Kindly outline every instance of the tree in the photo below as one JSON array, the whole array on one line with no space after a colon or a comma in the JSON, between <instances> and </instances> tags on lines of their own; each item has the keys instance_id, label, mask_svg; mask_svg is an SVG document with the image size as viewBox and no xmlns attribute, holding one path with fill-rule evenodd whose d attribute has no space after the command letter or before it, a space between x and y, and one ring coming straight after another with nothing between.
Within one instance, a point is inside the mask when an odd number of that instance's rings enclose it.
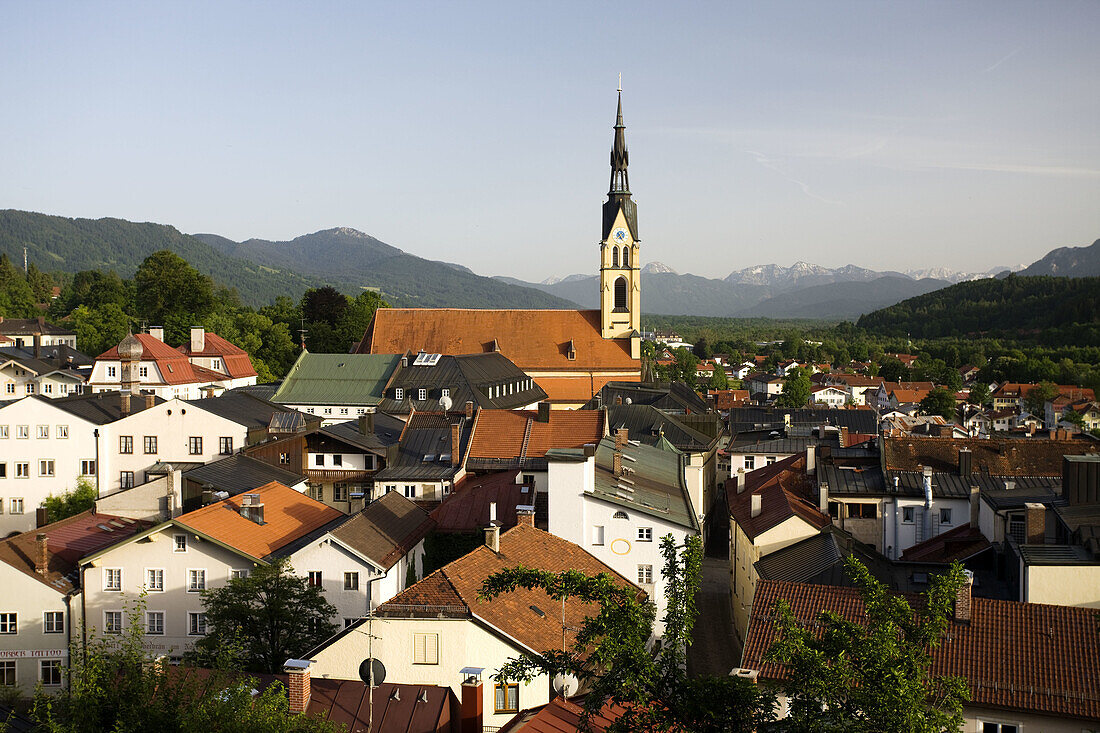
<instances>
[{"instance_id":1,"label":"tree","mask_svg":"<svg viewBox=\"0 0 1100 733\"><path fill-rule=\"evenodd\" d=\"M907 381L910 377L909 369L900 360L895 357L884 357L879 364L878 376L883 377L886 381L895 382Z\"/></svg>"},{"instance_id":2,"label":"tree","mask_svg":"<svg viewBox=\"0 0 1100 733\"><path fill-rule=\"evenodd\" d=\"M132 321L117 303L105 303L104 305L91 307L82 305L73 310L69 317L69 327L76 334L77 346L82 352L92 355L99 355L119 343L130 332Z\"/></svg>"},{"instance_id":3,"label":"tree","mask_svg":"<svg viewBox=\"0 0 1100 733\"><path fill-rule=\"evenodd\" d=\"M706 337L700 337L695 342L692 349L692 353L701 360L709 359L713 356L713 352L707 341Z\"/></svg>"},{"instance_id":4,"label":"tree","mask_svg":"<svg viewBox=\"0 0 1100 733\"><path fill-rule=\"evenodd\" d=\"M39 729L51 733L138 733L142 731L175 731L186 733L269 731L276 733L335 733L339 726L310 715L290 715L284 687L276 681L257 694L254 689L264 687L256 679L220 668L197 673L187 668L166 665L144 648L144 598L127 609L127 621L120 636L100 636L90 629L86 648L74 641L69 654L69 686L54 696L37 691L32 714Z\"/></svg>"},{"instance_id":5,"label":"tree","mask_svg":"<svg viewBox=\"0 0 1100 733\"><path fill-rule=\"evenodd\" d=\"M1084 416L1080 413L1074 410L1066 410L1061 417L1061 422L1069 423L1075 426L1084 433L1087 428Z\"/></svg>"},{"instance_id":6,"label":"tree","mask_svg":"<svg viewBox=\"0 0 1100 733\"><path fill-rule=\"evenodd\" d=\"M1027 391L1024 397L1024 407L1033 415L1040 416L1044 414L1045 410L1045 403L1057 397L1059 393L1058 386L1048 381L1044 381Z\"/></svg>"},{"instance_id":7,"label":"tree","mask_svg":"<svg viewBox=\"0 0 1100 733\"><path fill-rule=\"evenodd\" d=\"M151 323L164 326L170 342L184 339L188 327L201 323L214 309L213 283L209 277L200 273L180 256L168 250L161 250L147 257L138 268L134 276L135 304L138 317L146 319Z\"/></svg>"},{"instance_id":8,"label":"tree","mask_svg":"<svg viewBox=\"0 0 1100 733\"><path fill-rule=\"evenodd\" d=\"M800 367L788 370L782 391L775 404L792 408L806 407L811 394L812 386L807 370Z\"/></svg>"},{"instance_id":9,"label":"tree","mask_svg":"<svg viewBox=\"0 0 1100 733\"><path fill-rule=\"evenodd\" d=\"M278 673L286 659L298 657L336 632L337 628L330 620L338 611L324 598L320 587L309 585L304 578L294 575L288 559L282 558L268 565L257 565L247 577L231 579L225 586L204 591L202 597L208 624L208 634L196 644L195 661L205 662L216 656L220 649L237 648L237 660L241 667L250 671Z\"/></svg>"},{"instance_id":10,"label":"tree","mask_svg":"<svg viewBox=\"0 0 1100 733\"><path fill-rule=\"evenodd\" d=\"M26 281L31 290L33 299L35 303L50 304L54 285L53 278L48 274L41 271L32 263L29 263L26 275Z\"/></svg>"},{"instance_id":11,"label":"tree","mask_svg":"<svg viewBox=\"0 0 1100 733\"><path fill-rule=\"evenodd\" d=\"M919 403L921 413L925 415L938 415L950 420L955 416L956 408L956 403L954 395L942 387L936 387L929 392Z\"/></svg>"},{"instance_id":12,"label":"tree","mask_svg":"<svg viewBox=\"0 0 1100 733\"><path fill-rule=\"evenodd\" d=\"M725 371L722 365L715 364L709 383L710 389L717 390L725 390L730 388L728 376Z\"/></svg>"},{"instance_id":13,"label":"tree","mask_svg":"<svg viewBox=\"0 0 1100 733\"><path fill-rule=\"evenodd\" d=\"M349 298L331 286L326 286L319 288L314 288L306 291L302 298L301 312L307 323L324 322L333 327L338 323L349 305Z\"/></svg>"},{"instance_id":14,"label":"tree","mask_svg":"<svg viewBox=\"0 0 1100 733\"><path fill-rule=\"evenodd\" d=\"M65 492L58 496L51 494L45 499L43 503L47 510L49 522L53 522L70 517L92 508L99 495L95 486L87 477L81 477L77 479L75 490Z\"/></svg>"},{"instance_id":15,"label":"tree","mask_svg":"<svg viewBox=\"0 0 1100 733\"><path fill-rule=\"evenodd\" d=\"M844 564L862 596L866 618L862 622L850 621L833 612L824 611L808 627L796 620L786 600L775 603L777 637L764 659L786 666L784 689L790 701L790 717L784 721L784 729L792 731L935 733L962 729L962 704L968 697L966 680L956 677L941 677L931 674L932 650L939 645L947 633L956 594L964 581L962 568L956 561L945 574L933 576L922 603L914 607L874 578L863 564L849 556Z\"/></svg>"},{"instance_id":16,"label":"tree","mask_svg":"<svg viewBox=\"0 0 1100 733\"><path fill-rule=\"evenodd\" d=\"M967 400L968 404L979 406L987 405L991 399L991 395L987 384L983 382L976 382L970 388Z\"/></svg>"},{"instance_id":17,"label":"tree","mask_svg":"<svg viewBox=\"0 0 1100 733\"><path fill-rule=\"evenodd\" d=\"M0 315L8 317L30 317L37 314L34 296L31 288L28 284L25 275L14 267L6 253L0 256Z\"/></svg>"},{"instance_id":18,"label":"tree","mask_svg":"<svg viewBox=\"0 0 1100 733\"><path fill-rule=\"evenodd\" d=\"M480 595L487 600L519 588L541 588L556 602L572 598L598 605L598 613L585 619L570 650L549 650L513 659L504 664L494 679L528 681L540 675L573 675L588 689L580 729L587 730L588 717L608 700L627 707L622 717L608 729L614 733L630 731L689 731L701 733L754 730L773 718L774 698L764 689L735 677L687 677L685 657L696 615L694 600L698 590L703 546L699 537L690 537L681 550L669 535L661 540L667 603L664 638L656 654L647 649L656 611L651 601L639 599L635 588L619 584L608 574L589 576L577 571L554 573L519 566L496 573L485 580Z\"/></svg>"}]
</instances>

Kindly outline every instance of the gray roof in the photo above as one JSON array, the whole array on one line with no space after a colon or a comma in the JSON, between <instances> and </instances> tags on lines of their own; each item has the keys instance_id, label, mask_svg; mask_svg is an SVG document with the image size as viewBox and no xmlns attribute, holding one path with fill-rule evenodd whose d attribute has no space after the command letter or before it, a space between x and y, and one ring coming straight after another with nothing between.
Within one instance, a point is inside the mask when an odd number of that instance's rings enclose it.
<instances>
[{"instance_id":1,"label":"gray roof","mask_svg":"<svg viewBox=\"0 0 1100 733\"><path fill-rule=\"evenodd\" d=\"M817 474L818 480L827 482L830 495L863 495L880 496L886 494L886 485L882 471L877 465L854 467L842 467L827 463L819 463L817 467Z\"/></svg>"},{"instance_id":2,"label":"gray roof","mask_svg":"<svg viewBox=\"0 0 1100 733\"><path fill-rule=\"evenodd\" d=\"M754 564L760 579L806 582L818 575L838 566L845 557L832 532L823 532L812 536L764 556Z\"/></svg>"},{"instance_id":3,"label":"gray roof","mask_svg":"<svg viewBox=\"0 0 1100 733\"><path fill-rule=\"evenodd\" d=\"M37 374L43 374L55 371L70 372L76 378L84 379L82 375L75 370L81 367L89 367L94 364L94 360L64 344L41 346L39 357L35 357L33 349L14 347L0 348L0 358L14 360Z\"/></svg>"},{"instance_id":4,"label":"gray roof","mask_svg":"<svg viewBox=\"0 0 1100 733\"><path fill-rule=\"evenodd\" d=\"M1061 477L1013 477L1002 479L976 474L972 474L970 483L981 487L981 496L994 510L1022 509L1025 503L1041 503L1048 506L1063 505L1065 501L1061 494ZM1015 482L1015 487L1007 490L1004 485L1005 480Z\"/></svg>"},{"instance_id":5,"label":"gray roof","mask_svg":"<svg viewBox=\"0 0 1100 733\"><path fill-rule=\"evenodd\" d=\"M378 453L384 452L386 448L399 442L405 423L400 419L377 411L374 415L374 431L366 434L360 432L358 419L339 423L320 428L317 432L361 449Z\"/></svg>"},{"instance_id":6,"label":"gray roof","mask_svg":"<svg viewBox=\"0 0 1100 733\"><path fill-rule=\"evenodd\" d=\"M820 444L819 440L815 438L780 438L771 440L753 441L736 441L727 447L727 452L741 454L777 454L792 455L798 453L804 453L808 447Z\"/></svg>"},{"instance_id":7,"label":"gray roof","mask_svg":"<svg viewBox=\"0 0 1100 733\"><path fill-rule=\"evenodd\" d=\"M121 406L120 393L116 391L87 393L52 399L51 403L79 417L100 425L111 423L121 418ZM131 415L145 409L145 395L134 395L131 399L130 403ZM162 397L153 397L154 404L158 405L166 401Z\"/></svg>"},{"instance_id":8,"label":"gray roof","mask_svg":"<svg viewBox=\"0 0 1100 733\"><path fill-rule=\"evenodd\" d=\"M1100 565L1100 559L1096 559L1093 555L1082 547L1077 545L1028 544L1016 546L1018 551L1025 564L1030 565Z\"/></svg>"},{"instance_id":9,"label":"gray roof","mask_svg":"<svg viewBox=\"0 0 1100 733\"><path fill-rule=\"evenodd\" d=\"M656 445L660 440L662 431L665 439L678 449L689 452L706 452L716 445L718 438L710 436L685 424L676 417L649 405L624 405L607 406L607 420L608 430L612 435L618 429L627 427L630 439L639 441L648 445Z\"/></svg>"},{"instance_id":10,"label":"gray roof","mask_svg":"<svg viewBox=\"0 0 1100 733\"><path fill-rule=\"evenodd\" d=\"M1009 508L1022 505L1025 501L1041 501L1061 485L1060 479L1039 477L1000 477L975 473L967 478L948 472L932 472L933 496L939 498L968 499L972 486L977 486L995 508ZM828 482L830 494L845 495L922 497L924 493L922 472L917 471L887 471L884 475L879 465L849 466L838 466L831 463L819 463L818 468L818 479ZM1005 491L1005 480L1016 481L1016 489ZM896 477L897 483L896 490L893 483Z\"/></svg>"},{"instance_id":11,"label":"gray roof","mask_svg":"<svg viewBox=\"0 0 1100 733\"><path fill-rule=\"evenodd\" d=\"M461 410L468 400L482 408L517 409L545 399L548 395L529 376L500 352L463 355L441 355L430 364L415 365L416 357L410 357L407 366L398 367L379 402L378 410L405 415L413 409L419 411L441 411L442 389L447 389L452 408ZM495 387L512 385L512 392L490 397L490 390ZM395 390L399 388L403 390L403 399L395 400ZM420 389L425 389L426 400L417 399ZM516 384L524 386L517 390ZM525 387L530 379L530 388Z\"/></svg>"},{"instance_id":12,"label":"gray roof","mask_svg":"<svg viewBox=\"0 0 1100 733\"><path fill-rule=\"evenodd\" d=\"M282 405L276 404L251 393L228 391L219 396L193 400L187 400L188 403L219 416L250 428L267 428L270 424L273 413L295 412Z\"/></svg>"},{"instance_id":13,"label":"gray roof","mask_svg":"<svg viewBox=\"0 0 1100 733\"><path fill-rule=\"evenodd\" d=\"M187 471L181 475L186 480L209 486L214 490L227 491L231 496L256 489L273 481L292 487L307 478L242 454L237 454Z\"/></svg>"},{"instance_id":14,"label":"gray roof","mask_svg":"<svg viewBox=\"0 0 1100 733\"><path fill-rule=\"evenodd\" d=\"M332 531L332 536L342 543L365 556L381 568L388 570L423 539L436 524L428 513L398 492L389 492L374 501Z\"/></svg>"},{"instance_id":15,"label":"gray roof","mask_svg":"<svg viewBox=\"0 0 1100 733\"><path fill-rule=\"evenodd\" d=\"M31 336L36 333L54 335L76 335L75 332L47 322L39 318L5 318L0 319L0 335Z\"/></svg>"},{"instance_id":16,"label":"gray roof","mask_svg":"<svg viewBox=\"0 0 1100 733\"><path fill-rule=\"evenodd\" d=\"M599 392L584 405L581 409L597 409L601 406L614 406L617 399L621 399L621 404L650 405L663 411L678 414L689 413L705 413L708 409L708 403L699 394L682 382L607 382Z\"/></svg>"},{"instance_id":17,"label":"gray roof","mask_svg":"<svg viewBox=\"0 0 1100 733\"><path fill-rule=\"evenodd\" d=\"M614 438L606 435L597 446L594 490L586 495L647 515L658 517L670 522L695 530L699 530L699 523L683 481L683 455L647 445L628 444L623 450L623 477L616 478L613 473Z\"/></svg>"},{"instance_id":18,"label":"gray roof","mask_svg":"<svg viewBox=\"0 0 1100 733\"><path fill-rule=\"evenodd\" d=\"M854 432L873 434L877 432L877 419L873 410L861 409L748 407L732 407L729 412L729 427L731 434L758 429L785 425L785 415L789 415L791 425L807 424L812 425L824 424L839 427L845 427Z\"/></svg>"},{"instance_id":19,"label":"gray roof","mask_svg":"<svg viewBox=\"0 0 1100 733\"><path fill-rule=\"evenodd\" d=\"M274 395L283 382L281 380L275 382L252 385L244 385L226 391L229 392L250 394L265 400L270 400Z\"/></svg>"},{"instance_id":20,"label":"gray roof","mask_svg":"<svg viewBox=\"0 0 1100 733\"><path fill-rule=\"evenodd\" d=\"M443 413L414 413L410 418L401 436L396 458L374 476L375 482L396 481L446 481L452 479L459 468L451 463L452 421L462 423L460 438L460 456L465 454L470 437L472 420L466 420L464 415L450 415Z\"/></svg>"}]
</instances>

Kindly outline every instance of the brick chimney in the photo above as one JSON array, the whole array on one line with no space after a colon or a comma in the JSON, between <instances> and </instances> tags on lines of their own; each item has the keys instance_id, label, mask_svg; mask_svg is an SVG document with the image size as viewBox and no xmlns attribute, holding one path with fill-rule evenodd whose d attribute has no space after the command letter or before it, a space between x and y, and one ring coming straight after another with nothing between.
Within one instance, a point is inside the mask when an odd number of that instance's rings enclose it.
<instances>
[{"instance_id":1,"label":"brick chimney","mask_svg":"<svg viewBox=\"0 0 1100 733\"><path fill-rule=\"evenodd\" d=\"M459 466L461 463L461 434L462 422L456 422L451 424L451 466Z\"/></svg>"},{"instance_id":2,"label":"brick chimney","mask_svg":"<svg viewBox=\"0 0 1100 733\"><path fill-rule=\"evenodd\" d=\"M131 393L128 391L122 391L120 394L120 416L128 416L131 411Z\"/></svg>"},{"instance_id":3,"label":"brick chimney","mask_svg":"<svg viewBox=\"0 0 1100 733\"><path fill-rule=\"evenodd\" d=\"M474 411L474 402L469 400L465 402L465 416L467 420L473 419Z\"/></svg>"},{"instance_id":4,"label":"brick chimney","mask_svg":"<svg viewBox=\"0 0 1100 733\"><path fill-rule=\"evenodd\" d=\"M629 430L625 427L616 429L615 434L615 447L618 449L622 449L628 444L629 436Z\"/></svg>"},{"instance_id":5,"label":"brick chimney","mask_svg":"<svg viewBox=\"0 0 1100 733\"><path fill-rule=\"evenodd\" d=\"M144 395L144 403L145 409L152 409L155 405L155 395L151 393Z\"/></svg>"},{"instance_id":6,"label":"brick chimney","mask_svg":"<svg viewBox=\"0 0 1100 733\"><path fill-rule=\"evenodd\" d=\"M961 447L958 452L958 471L961 478L968 479L972 472L973 468L972 450L967 447Z\"/></svg>"},{"instance_id":7,"label":"brick chimney","mask_svg":"<svg viewBox=\"0 0 1100 733\"><path fill-rule=\"evenodd\" d=\"M548 423L550 420L550 411L551 407L548 402L543 401L538 403L537 421L541 423Z\"/></svg>"},{"instance_id":8,"label":"brick chimney","mask_svg":"<svg viewBox=\"0 0 1100 733\"><path fill-rule=\"evenodd\" d=\"M44 533L37 533L36 538L35 569L38 574L43 575L47 574L49 557L48 548L48 536Z\"/></svg>"},{"instance_id":9,"label":"brick chimney","mask_svg":"<svg viewBox=\"0 0 1100 733\"><path fill-rule=\"evenodd\" d=\"M311 698L311 680L309 667L312 662L310 660L288 659L284 666L284 672L288 674L289 680L289 714L304 714L308 709Z\"/></svg>"},{"instance_id":10,"label":"brick chimney","mask_svg":"<svg viewBox=\"0 0 1100 733\"><path fill-rule=\"evenodd\" d=\"M974 576L972 571L966 570L964 572L965 577L964 581L957 592L954 614L954 622L968 624L971 619L972 591Z\"/></svg>"},{"instance_id":11,"label":"brick chimney","mask_svg":"<svg viewBox=\"0 0 1100 733\"><path fill-rule=\"evenodd\" d=\"M462 733L482 733L483 727L483 687L480 676L471 675L461 684L461 724L460 729Z\"/></svg>"},{"instance_id":12,"label":"brick chimney","mask_svg":"<svg viewBox=\"0 0 1100 733\"><path fill-rule=\"evenodd\" d=\"M495 552L499 552L500 527L495 525L484 528L484 533L485 541L485 545Z\"/></svg>"},{"instance_id":13,"label":"brick chimney","mask_svg":"<svg viewBox=\"0 0 1100 733\"><path fill-rule=\"evenodd\" d=\"M978 486L970 486L970 527L976 529L979 527L980 517L980 490Z\"/></svg>"},{"instance_id":14,"label":"brick chimney","mask_svg":"<svg viewBox=\"0 0 1100 733\"><path fill-rule=\"evenodd\" d=\"M616 478L622 476L622 450L616 449L613 454L613 474Z\"/></svg>"},{"instance_id":15,"label":"brick chimney","mask_svg":"<svg viewBox=\"0 0 1100 733\"><path fill-rule=\"evenodd\" d=\"M760 515L762 511L762 495L757 493L758 494L752 494L750 498L751 502L751 517L756 517Z\"/></svg>"},{"instance_id":16,"label":"brick chimney","mask_svg":"<svg viewBox=\"0 0 1100 733\"><path fill-rule=\"evenodd\" d=\"M535 526L535 512L530 509L521 509L517 507L517 524L533 527Z\"/></svg>"},{"instance_id":17,"label":"brick chimney","mask_svg":"<svg viewBox=\"0 0 1100 733\"><path fill-rule=\"evenodd\" d=\"M368 412L363 415L359 416L358 423L359 433L362 435L369 435L374 433L374 412Z\"/></svg>"},{"instance_id":18,"label":"brick chimney","mask_svg":"<svg viewBox=\"0 0 1100 733\"><path fill-rule=\"evenodd\" d=\"M1045 506L1040 503L1035 503L1029 502L1024 504L1026 512L1026 544L1045 544L1046 527Z\"/></svg>"},{"instance_id":19,"label":"brick chimney","mask_svg":"<svg viewBox=\"0 0 1100 733\"><path fill-rule=\"evenodd\" d=\"M823 481L819 483L819 510L822 514L827 515L829 514L828 509L828 483Z\"/></svg>"}]
</instances>

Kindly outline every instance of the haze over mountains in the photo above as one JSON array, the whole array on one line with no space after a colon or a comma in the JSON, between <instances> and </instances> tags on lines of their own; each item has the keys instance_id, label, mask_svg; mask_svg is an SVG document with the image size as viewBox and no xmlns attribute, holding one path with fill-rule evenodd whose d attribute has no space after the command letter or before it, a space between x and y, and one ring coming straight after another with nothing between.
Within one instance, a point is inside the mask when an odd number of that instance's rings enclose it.
<instances>
[{"instance_id":1,"label":"haze over mountains","mask_svg":"<svg viewBox=\"0 0 1100 733\"><path fill-rule=\"evenodd\" d=\"M366 288L378 288L392 305L406 307L525 308L598 308L598 294L595 253L592 272L532 283L506 277L483 277L463 265L423 259L354 229L337 227L279 242L257 239L236 242L216 234L185 235L171 226L111 219L73 219L19 211L0 211L0 251L19 264L25 245L33 262L43 270L72 272L92 268L111 269L129 277L144 258L158 249L172 249L221 284L237 287L246 303L263 304L282 294L296 298L307 288L329 283L352 295ZM958 282L991 277L1016 268L996 267L984 273L962 273L940 268L904 272L876 271L853 265L833 269L800 261L789 267L772 264L750 266L720 278L678 273L665 263L651 262L644 266L643 313L704 316L849 319ZM1100 242L1087 247L1057 248L1018 274L1075 277L1100 275Z\"/></svg>"}]
</instances>

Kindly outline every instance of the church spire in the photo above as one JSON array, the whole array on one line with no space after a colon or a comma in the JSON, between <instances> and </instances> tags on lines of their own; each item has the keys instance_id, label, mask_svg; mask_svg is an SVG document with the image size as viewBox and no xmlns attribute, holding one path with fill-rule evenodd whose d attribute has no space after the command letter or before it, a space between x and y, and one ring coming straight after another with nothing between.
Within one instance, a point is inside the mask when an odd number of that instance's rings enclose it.
<instances>
[{"instance_id":1,"label":"church spire","mask_svg":"<svg viewBox=\"0 0 1100 733\"><path fill-rule=\"evenodd\" d=\"M625 141L625 126L623 120L621 96L621 80L618 92L618 101L613 148L611 152L611 179L609 195L620 194L630 195L627 169L628 163L628 153Z\"/></svg>"}]
</instances>

